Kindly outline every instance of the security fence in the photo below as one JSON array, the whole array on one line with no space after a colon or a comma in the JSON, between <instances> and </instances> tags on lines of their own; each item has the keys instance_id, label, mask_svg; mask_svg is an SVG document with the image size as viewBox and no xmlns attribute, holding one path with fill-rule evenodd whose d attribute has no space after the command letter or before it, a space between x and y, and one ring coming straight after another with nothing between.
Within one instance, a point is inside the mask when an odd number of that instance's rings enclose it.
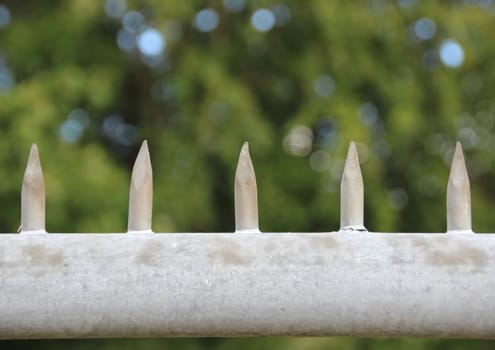
<instances>
[{"instance_id":1,"label":"security fence","mask_svg":"<svg viewBox=\"0 0 495 350\"><path fill-rule=\"evenodd\" d=\"M343 173L341 187L341 226L338 232L304 233L263 233L259 231L256 179L247 144L242 147L235 177L235 233L206 233L155 234L152 230L152 170L147 145L144 141L134 166L130 186L128 232L112 234L47 234L45 230L45 193L43 176L36 146L32 147L23 181L20 232L0 235L0 338L140 337L171 336L309 335L396 336L495 338L495 235L473 233L471 226L470 186L460 143L456 147L447 188L447 233L376 233L367 231L363 222L364 186L355 145L351 142Z\"/></svg>"}]
</instances>

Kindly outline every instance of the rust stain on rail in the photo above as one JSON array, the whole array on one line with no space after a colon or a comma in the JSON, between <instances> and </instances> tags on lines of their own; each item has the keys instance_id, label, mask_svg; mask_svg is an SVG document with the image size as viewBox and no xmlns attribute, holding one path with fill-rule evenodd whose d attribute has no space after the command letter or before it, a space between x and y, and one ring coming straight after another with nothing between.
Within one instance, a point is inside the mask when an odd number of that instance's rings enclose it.
<instances>
[{"instance_id":1,"label":"rust stain on rail","mask_svg":"<svg viewBox=\"0 0 495 350\"><path fill-rule=\"evenodd\" d=\"M67 266L64 256L60 250L48 248L41 244L31 244L22 248L21 253L21 260L15 262L13 266L22 266L23 264L22 259L25 263L30 264L29 270L25 271L35 278L38 278L48 273L59 271L65 266Z\"/></svg>"},{"instance_id":2,"label":"rust stain on rail","mask_svg":"<svg viewBox=\"0 0 495 350\"><path fill-rule=\"evenodd\" d=\"M152 242L147 242L144 246L140 251L136 257L136 262L143 265L150 266L159 266L159 255L163 248L160 243L155 241L150 241Z\"/></svg>"},{"instance_id":3,"label":"rust stain on rail","mask_svg":"<svg viewBox=\"0 0 495 350\"><path fill-rule=\"evenodd\" d=\"M426 252L426 259L429 264L437 266L448 266L471 265L478 270L484 269L488 264L488 256L482 249L466 246L462 247L459 247L455 250L450 251L430 250Z\"/></svg>"},{"instance_id":4,"label":"rust stain on rail","mask_svg":"<svg viewBox=\"0 0 495 350\"><path fill-rule=\"evenodd\" d=\"M47 249L41 244L35 244L33 245L29 245L23 248L23 255L28 258L31 263L36 266L43 266L56 267L62 265L64 261L64 257L62 253L58 251L51 251Z\"/></svg>"},{"instance_id":5,"label":"rust stain on rail","mask_svg":"<svg viewBox=\"0 0 495 350\"><path fill-rule=\"evenodd\" d=\"M214 249L208 254L208 258L213 262L218 262L222 263L226 265L249 266L253 259L249 256L244 253L242 247L237 243L232 240L224 241L222 240L218 240L215 245Z\"/></svg>"},{"instance_id":6,"label":"rust stain on rail","mask_svg":"<svg viewBox=\"0 0 495 350\"><path fill-rule=\"evenodd\" d=\"M485 251L476 247L470 246L468 242L461 241L457 242L454 246L450 245L446 246L444 240L438 239L418 239L413 240L413 245L424 249L425 258L427 263L433 266L450 267L470 266L474 268L473 272L479 272L489 265L489 257Z\"/></svg>"},{"instance_id":7,"label":"rust stain on rail","mask_svg":"<svg viewBox=\"0 0 495 350\"><path fill-rule=\"evenodd\" d=\"M317 248L334 249L338 248L340 244L334 237L328 236L322 237L324 236L314 236L316 237L311 237L311 244L315 247Z\"/></svg>"}]
</instances>

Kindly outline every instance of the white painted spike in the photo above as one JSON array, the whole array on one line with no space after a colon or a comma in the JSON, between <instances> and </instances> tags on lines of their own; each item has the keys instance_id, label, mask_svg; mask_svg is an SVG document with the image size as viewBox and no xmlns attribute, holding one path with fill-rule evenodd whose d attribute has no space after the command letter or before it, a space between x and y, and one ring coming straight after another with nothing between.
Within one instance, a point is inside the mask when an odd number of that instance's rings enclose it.
<instances>
[{"instance_id":1,"label":"white painted spike","mask_svg":"<svg viewBox=\"0 0 495 350\"><path fill-rule=\"evenodd\" d=\"M21 222L20 233L46 233L45 228L45 187L43 175L39 157L37 145L33 144L31 148L23 180L21 195Z\"/></svg>"},{"instance_id":2,"label":"white painted spike","mask_svg":"<svg viewBox=\"0 0 495 350\"><path fill-rule=\"evenodd\" d=\"M257 186L255 172L250 156L248 142L245 142L242 147L239 158L235 176L235 186L234 190L235 204L235 232L259 232L258 219Z\"/></svg>"},{"instance_id":3,"label":"white painted spike","mask_svg":"<svg viewBox=\"0 0 495 350\"><path fill-rule=\"evenodd\" d=\"M147 142L146 140L143 142L134 164L131 179L129 198L128 231L128 233L151 233L153 194L153 180L152 169Z\"/></svg>"},{"instance_id":4,"label":"white painted spike","mask_svg":"<svg viewBox=\"0 0 495 350\"><path fill-rule=\"evenodd\" d=\"M447 191L447 233L472 233L471 218L471 200L469 179L466 167L461 144L457 141L449 177Z\"/></svg>"},{"instance_id":5,"label":"white painted spike","mask_svg":"<svg viewBox=\"0 0 495 350\"><path fill-rule=\"evenodd\" d=\"M340 230L361 231L366 231L364 224L364 186L356 146L354 142L351 141L346 160L341 182L341 217Z\"/></svg>"}]
</instances>

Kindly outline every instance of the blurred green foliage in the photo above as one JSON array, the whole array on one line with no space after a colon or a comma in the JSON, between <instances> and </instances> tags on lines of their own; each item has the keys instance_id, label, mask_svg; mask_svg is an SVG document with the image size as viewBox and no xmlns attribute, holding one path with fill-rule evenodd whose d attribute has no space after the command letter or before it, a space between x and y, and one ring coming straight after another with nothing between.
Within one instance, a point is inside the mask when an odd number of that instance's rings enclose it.
<instances>
[{"instance_id":1,"label":"blurred green foliage","mask_svg":"<svg viewBox=\"0 0 495 350\"><path fill-rule=\"evenodd\" d=\"M366 191L366 226L373 231L441 232L445 230L445 193L450 161L456 139L463 142L472 184L474 230L489 232L495 230L495 216L491 215L495 195L494 176L495 70L492 63L495 56L495 5L493 0L441 1L398 0L342 1L239 0L205 1L109 0L24 1L0 0L0 164L1 232L14 232L19 225L19 189L31 141L39 144L47 189L47 229L51 232L123 232L126 224L129 175L141 139L149 139L155 182L154 231L233 231L233 176L241 143L249 139L258 181L261 230L266 231L331 231L339 228L339 183L346 150L351 139L358 143ZM172 348L202 349L211 346L223 349L313 349L464 348L489 349L493 343L464 341L279 338L241 339L195 339L115 341L21 342L1 344L4 348L53 347L141 348L145 349Z\"/></svg>"}]
</instances>

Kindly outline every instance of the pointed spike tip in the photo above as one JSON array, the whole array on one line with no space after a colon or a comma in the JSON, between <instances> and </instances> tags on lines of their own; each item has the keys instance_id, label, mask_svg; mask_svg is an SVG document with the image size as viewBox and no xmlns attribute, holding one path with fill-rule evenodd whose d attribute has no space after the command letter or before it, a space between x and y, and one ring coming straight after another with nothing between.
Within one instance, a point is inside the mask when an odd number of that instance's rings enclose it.
<instances>
[{"instance_id":1,"label":"pointed spike tip","mask_svg":"<svg viewBox=\"0 0 495 350\"><path fill-rule=\"evenodd\" d=\"M453 159L452 164L453 164L460 161L464 164L465 162L462 145L460 142L456 142L456 144Z\"/></svg>"},{"instance_id":2,"label":"pointed spike tip","mask_svg":"<svg viewBox=\"0 0 495 350\"><path fill-rule=\"evenodd\" d=\"M151 232L152 216L153 188L153 179L151 162L147 142L145 139L142 144L135 161L132 172L129 200L128 232Z\"/></svg>"},{"instance_id":3,"label":"pointed spike tip","mask_svg":"<svg viewBox=\"0 0 495 350\"><path fill-rule=\"evenodd\" d=\"M149 155L148 143L147 140L144 140L141 145L138 153L137 158L139 158L141 156L147 156L145 157L150 158Z\"/></svg>"},{"instance_id":4,"label":"pointed spike tip","mask_svg":"<svg viewBox=\"0 0 495 350\"><path fill-rule=\"evenodd\" d=\"M34 142L31 147L24 175L21 193L21 232L45 232L45 192L44 179L37 146Z\"/></svg>"},{"instance_id":5,"label":"pointed spike tip","mask_svg":"<svg viewBox=\"0 0 495 350\"><path fill-rule=\"evenodd\" d=\"M469 179L465 160L461 144L457 141L452 161L451 166L449 177L449 181L452 185L461 187L467 185L469 188Z\"/></svg>"},{"instance_id":6,"label":"pointed spike tip","mask_svg":"<svg viewBox=\"0 0 495 350\"><path fill-rule=\"evenodd\" d=\"M351 141L349 147L347 157L348 158L350 157L358 159L358 154L356 144L354 141Z\"/></svg>"},{"instance_id":7,"label":"pointed spike tip","mask_svg":"<svg viewBox=\"0 0 495 350\"><path fill-rule=\"evenodd\" d=\"M246 231L255 232L259 232L258 225L258 211L256 178L254 168L250 156L248 142L244 142L241 150L235 175L235 186L234 190L235 212L236 232Z\"/></svg>"},{"instance_id":8,"label":"pointed spike tip","mask_svg":"<svg viewBox=\"0 0 495 350\"><path fill-rule=\"evenodd\" d=\"M250 155L249 146L249 142L244 142L241 149L239 157L235 175L236 181L244 185L249 185L253 180L256 188L256 181L254 167Z\"/></svg>"},{"instance_id":9,"label":"pointed spike tip","mask_svg":"<svg viewBox=\"0 0 495 350\"><path fill-rule=\"evenodd\" d=\"M144 140L143 141L141 145L140 150L141 151L144 147L147 151L148 149L148 143L146 139Z\"/></svg>"},{"instance_id":10,"label":"pointed spike tip","mask_svg":"<svg viewBox=\"0 0 495 350\"><path fill-rule=\"evenodd\" d=\"M364 224L364 188L357 149L355 142L351 142L350 144L345 163L341 183L341 226L340 230L361 231L366 231Z\"/></svg>"},{"instance_id":11,"label":"pointed spike tip","mask_svg":"<svg viewBox=\"0 0 495 350\"><path fill-rule=\"evenodd\" d=\"M30 150L29 159L31 159L31 157L36 157L39 161L39 155L38 148L36 143L32 143Z\"/></svg>"},{"instance_id":12,"label":"pointed spike tip","mask_svg":"<svg viewBox=\"0 0 495 350\"><path fill-rule=\"evenodd\" d=\"M42 171L37 144L33 143L30 149L30 153L29 154L24 176L24 181L31 183L34 185L33 181L38 182L40 179L43 180L43 176Z\"/></svg>"},{"instance_id":13,"label":"pointed spike tip","mask_svg":"<svg viewBox=\"0 0 495 350\"><path fill-rule=\"evenodd\" d=\"M152 176L152 172L151 161L146 139L142 144L139 151L134 164L132 174L132 181L135 186L140 186Z\"/></svg>"},{"instance_id":14,"label":"pointed spike tip","mask_svg":"<svg viewBox=\"0 0 495 350\"><path fill-rule=\"evenodd\" d=\"M247 158L245 157L250 158L249 143L250 142L245 141L241 147L240 158L244 159Z\"/></svg>"},{"instance_id":15,"label":"pointed spike tip","mask_svg":"<svg viewBox=\"0 0 495 350\"><path fill-rule=\"evenodd\" d=\"M471 233L472 231L471 216L471 199L469 178L461 144L457 141L452 162L448 181L447 192L447 232L464 232Z\"/></svg>"},{"instance_id":16,"label":"pointed spike tip","mask_svg":"<svg viewBox=\"0 0 495 350\"><path fill-rule=\"evenodd\" d=\"M349 147L346 158L345 164L345 168L349 169L352 165L352 167L360 167L359 158L359 157L356 145L354 141L351 141Z\"/></svg>"}]
</instances>

